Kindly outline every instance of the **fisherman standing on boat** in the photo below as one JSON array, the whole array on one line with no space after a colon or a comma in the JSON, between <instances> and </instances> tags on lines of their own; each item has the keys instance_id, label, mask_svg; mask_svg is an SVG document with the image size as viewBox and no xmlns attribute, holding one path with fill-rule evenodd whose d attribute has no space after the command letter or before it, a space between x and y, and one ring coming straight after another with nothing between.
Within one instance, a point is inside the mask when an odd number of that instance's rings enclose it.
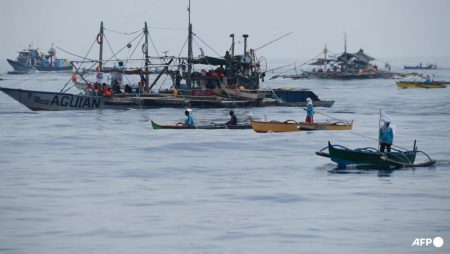
<instances>
[{"instance_id":1,"label":"fisherman standing on boat","mask_svg":"<svg viewBox=\"0 0 450 254\"><path fill-rule=\"evenodd\" d=\"M237 125L238 124L238 120L232 109L231 111L230 109L229 114L231 117L231 119L227 122L224 124L227 126L233 125Z\"/></svg>"},{"instance_id":2,"label":"fisherman standing on boat","mask_svg":"<svg viewBox=\"0 0 450 254\"><path fill-rule=\"evenodd\" d=\"M186 117L187 115L187 119L185 121L184 125L187 126L195 126L195 121L193 117L190 113L192 110L190 109L186 109L185 112Z\"/></svg>"},{"instance_id":3,"label":"fisherman standing on boat","mask_svg":"<svg viewBox=\"0 0 450 254\"><path fill-rule=\"evenodd\" d=\"M306 101L307 101L307 105L306 109L307 115L305 121L308 124L313 124L314 120L313 122L314 109L312 101L310 98L307 98Z\"/></svg>"},{"instance_id":4,"label":"fisherman standing on boat","mask_svg":"<svg viewBox=\"0 0 450 254\"><path fill-rule=\"evenodd\" d=\"M385 122L383 126L381 127L379 132L380 146L380 151L383 152L384 152L385 148L387 148L387 153L391 152L391 146L393 142L393 131L391 127L389 126L390 124L390 122Z\"/></svg>"}]
</instances>

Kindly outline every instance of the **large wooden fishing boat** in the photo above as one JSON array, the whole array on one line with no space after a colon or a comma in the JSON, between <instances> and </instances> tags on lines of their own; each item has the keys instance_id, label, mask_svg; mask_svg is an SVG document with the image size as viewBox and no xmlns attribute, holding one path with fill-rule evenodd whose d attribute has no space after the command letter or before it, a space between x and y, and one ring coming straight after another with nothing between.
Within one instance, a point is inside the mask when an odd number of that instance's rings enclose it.
<instances>
[{"instance_id":1,"label":"large wooden fishing boat","mask_svg":"<svg viewBox=\"0 0 450 254\"><path fill-rule=\"evenodd\" d=\"M244 124L230 125L216 123L212 123L205 125L197 125L193 126L185 125L182 123L178 123L174 125L162 125L158 124L151 120L151 122L153 129L205 129L251 129L251 125L247 123Z\"/></svg>"},{"instance_id":2,"label":"large wooden fishing boat","mask_svg":"<svg viewBox=\"0 0 450 254\"><path fill-rule=\"evenodd\" d=\"M161 60L161 64L152 64L148 55L148 31L146 22L142 33L136 37L143 36L142 52L145 56L145 67L138 69L134 68L130 70L126 65L127 61L118 61L118 67L112 67L102 66L109 61L104 61L102 56L104 32L103 22L101 22L99 35L97 35L96 40L100 47L100 55L98 60L86 60L92 64L90 69L84 69L80 66L76 66L77 61L73 62L73 66L76 72L72 77L72 84L67 83L59 92L25 90L0 87L2 91L32 110L85 110L108 109L147 108L176 107L181 108L191 107L200 108L228 108L274 106L303 106L306 97L312 98L316 106L331 107L335 101L322 101L310 90L259 90L259 81L265 60L256 57L253 50L246 50L247 35L245 36L244 55L234 55L234 35L232 45L232 51L230 55L223 58L202 57L194 58L191 52L187 58L164 57L152 59L153 63ZM154 92L152 89L164 73L172 78L173 84L172 89L160 89ZM126 74L140 74L140 82L136 84L128 84L132 91L123 90L124 85L122 76ZM193 63L212 65L213 69L198 72L192 71ZM86 74L92 72L95 65L97 81L92 83L86 79ZM103 73L111 73L111 85L102 83ZM99 87L105 87L113 92L110 93L93 92ZM68 93L72 86L82 90L76 94ZM150 84L149 77L151 73L159 74ZM192 40L192 28L190 25L189 34L190 40ZM171 65L175 59L180 63ZM189 70L185 73L186 64Z\"/></svg>"},{"instance_id":3,"label":"large wooden fishing boat","mask_svg":"<svg viewBox=\"0 0 450 254\"><path fill-rule=\"evenodd\" d=\"M429 166L435 163L427 154L422 151L417 150L416 143L415 141L412 150L401 151L393 148L393 151L388 153L381 152L377 149L369 147L354 149L350 149L340 145L333 145L328 141L328 146L315 153L318 155L329 158L334 162L336 162L340 168L344 168L349 165L364 165L380 167L412 167ZM428 159L427 161L420 163L415 163L417 153L423 153ZM328 153L324 151L328 148Z\"/></svg>"},{"instance_id":4,"label":"large wooden fishing boat","mask_svg":"<svg viewBox=\"0 0 450 254\"><path fill-rule=\"evenodd\" d=\"M363 49L359 49L356 53L351 53L347 51L347 42L345 38L344 51L343 53L330 55L326 45L323 51L323 57L314 58L302 64L303 65L307 64L313 66L311 69L302 71L298 74L296 65L294 68L295 74L277 75L271 78L283 77L281 78L302 79L328 79L339 80L362 79L393 78L397 74L390 71L390 65L386 62L384 70L380 69L377 65L370 63L376 59L365 53Z\"/></svg>"},{"instance_id":5,"label":"large wooden fishing boat","mask_svg":"<svg viewBox=\"0 0 450 254\"><path fill-rule=\"evenodd\" d=\"M103 45L105 29L101 21L100 30L95 39L100 48L98 60L84 58L80 65L88 63L93 64L87 69L76 65L79 61L73 62L73 67L76 71L72 78L73 84L68 86L69 82L58 92L46 92L5 88L0 89L27 107L33 110L77 110L138 107L143 108L169 107L224 108L273 106L301 106L305 104L305 98L311 98L316 106L331 107L335 101L322 101L310 91L302 90L260 90L260 83L264 78L267 65L265 57L257 57L254 49L247 49L247 41L248 35L243 35L244 43L243 55L235 54L234 45L234 34L230 36L232 40L231 50L226 52L224 57L216 57L204 56L194 57L192 50L194 35L189 17L188 44L188 57L178 57L166 56L153 58L149 56L149 34L146 22L142 33L138 34L132 41L127 43L126 47L131 48L134 41L138 41L134 48L141 46L144 59L133 59L144 62L144 67L137 69L131 67L128 60L133 58L131 54L124 62L117 58L118 67L103 66L111 60L103 60ZM152 90L163 74L169 76L172 80L172 85L170 89L164 89ZM140 80L137 85L132 83L126 77L128 84L124 85L123 74L140 74ZM67 93L73 86L84 90L76 95ZM94 68L96 73L96 82L89 81L86 74L92 73ZM103 73L110 73L111 84L103 83ZM149 77L150 73L158 73L156 77L150 84ZM194 70L195 63L202 66ZM122 91L121 87L129 88ZM188 9L190 18L190 7Z\"/></svg>"},{"instance_id":6,"label":"large wooden fishing boat","mask_svg":"<svg viewBox=\"0 0 450 254\"><path fill-rule=\"evenodd\" d=\"M31 110L57 111L74 110L84 110L107 109L117 109L140 108L142 107L143 102L142 98L121 96L95 96L77 95L66 93L61 93L38 91L27 90L6 88L0 87L0 90L19 102Z\"/></svg>"},{"instance_id":7,"label":"large wooden fishing boat","mask_svg":"<svg viewBox=\"0 0 450 254\"><path fill-rule=\"evenodd\" d=\"M323 130L351 130L353 125L353 121L347 122L318 122L311 124L303 122L297 122L293 120L288 120L283 122L275 121L259 121L251 120L251 125L254 131L262 133L271 132L288 132L306 130L304 131Z\"/></svg>"}]
</instances>

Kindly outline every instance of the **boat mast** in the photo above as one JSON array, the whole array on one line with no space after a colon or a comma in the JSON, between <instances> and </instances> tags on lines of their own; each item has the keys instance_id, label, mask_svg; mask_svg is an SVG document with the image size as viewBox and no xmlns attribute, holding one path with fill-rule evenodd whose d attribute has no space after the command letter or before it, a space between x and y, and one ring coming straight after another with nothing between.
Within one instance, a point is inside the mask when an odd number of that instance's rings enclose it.
<instances>
[{"instance_id":1,"label":"boat mast","mask_svg":"<svg viewBox=\"0 0 450 254\"><path fill-rule=\"evenodd\" d=\"M232 58L234 56L235 42L234 34L230 34L231 39L232 38L231 50L231 54Z\"/></svg>"},{"instance_id":2,"label":"boat mast","mask_svg":"<svg viewBox=\"0 0 450 254\"><path fill-rule=\"evenodd\" d=\"M247 54L247 42L248 34L243 34L244 42L244 56L248 55Z\"/></svg>"},{"instance_id":3,"label":"boat mast","mask_svg":"<svg viewBox=\"0 0 450 254\"><path fill-rule=\"evenodd\" d=\"M380 135L381 121L381 109L380 107L379 115L379 119L378 123L379 122L378 133L378 137L377 144L378 142L377 146L379 151L381 147L380 139Z\"/></svg>"},{"instance_id":4,"label":"boat mast","mask_svg":"<svg viewBox=\"0 0 450 254\"><path fill-rule=\"evenodd\" d=\"M99 60L98 71L101 72L102 72L102 67L103 49L103 38L104 32L103 21L101 21L100 29L100 33L97 36L97 44L98 42L100 46L99 55Z\"/></svg>"},{"instance_id":5,"label":"boat mast","mask_svg":"<svg viewBox=\"0 0 450 254\"><path fill-rule=\"evenodd\" d=\"M148 31L147 22L145 22L144 32L145 36L145 47L144 51L145 55L145 83L144 90L147 94L149 91L149 72L148 67L149 63L148 50Z\"/></svg>"},{"instance_id":6,"label":"boat mast","mask_svg":"<svg viewBox=\"0 0 450 254\"><path fill-rule=\"evenodd\" d=\"M50 52L49 51L50 58L50 64L52 64L54 59L53 58L55 54L54 46L54 42L53 44L52 42Z\"/></svg>"},{"instance_id":7,"label":"boat mast","mask_svg":"<svg viewBox=\"0 0 450 254\"><path fill-rule=\"evenodd\" d=\"M191 82L192 64L193 55L192 48L192 27L190 14L192 13L190 11L191 1L189 0L188 12L189 16L188 21L189 24L188 29L188 60L187 58L188 66L188 71L186 79L186 84L189 89L191 86Z\"/></svg>"},{"instance_id":8,"label":"boat mast","mask_svg":"<svg viewBox=\"0 0 450 254\"><path fill-rule=\"evenodd\" d=\"M324 55L324 59L323 70L324 74L326 72L327 58L326 59L327 55L327 48L325 43L325 47L323 51Z\"/></svg>"},{"instance_id":9,"label":"boat mast","mask_svg":"<svg viewBox=\"0 0 450 254\"><path fill-rule=\"evenodd\" d=\"M347 36L345 32L344 33L344 52L346 55L347 51Z\"/></svg>"}]
</instances>

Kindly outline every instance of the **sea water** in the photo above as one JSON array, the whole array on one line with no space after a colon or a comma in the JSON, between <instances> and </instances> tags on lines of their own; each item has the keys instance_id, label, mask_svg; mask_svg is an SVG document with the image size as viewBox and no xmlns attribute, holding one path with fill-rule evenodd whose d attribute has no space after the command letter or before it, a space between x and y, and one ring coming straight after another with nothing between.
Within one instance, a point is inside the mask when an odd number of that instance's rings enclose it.
<instances>
[{"instance_id":1,"label":"sea water","mask_svg":"<svg viewBox=\"0 0 450 254\"><path fill-rule=\"evenodd\" d=\"M111 110L50 112L33 112L0 92L0 253L331 253L449 253L450 247L450 102L450 89L398 89L393 79L339 81L274 79L266 79L262 87L288 87L312 89L323 100L336 100L333 108L316 108L315 121L334 120L325 116L354 121L353 131L328 131L260 134L250 130L152 130L150 120L163 124L173 124L184 120L184 109ZM438 162L434 166L390 171L352 168L340 170L329 159L317 156L315 152L326 146L328 141L352 148L377 146L378 121L380 108L392 117L397 127L394 142L398 146L412 148L414 142ZM66 73L39 73L27 75L1 75L0 86L34 90L59 91L70 78ZM303 121L305 113L302 109L291 107L267 107L234 109L240 121L245 121L250 114L255 119ZM228 121L228 109L193 109L197 121L203 123ZM450 62L447 58L436 71L428 71L438 79L450 80ZM439 236L445 240L441 249L432 245L413 246L416 238L434 238ZM419 59L397 61L398 66L418 62Z\"/></svg>"}]
</instances>

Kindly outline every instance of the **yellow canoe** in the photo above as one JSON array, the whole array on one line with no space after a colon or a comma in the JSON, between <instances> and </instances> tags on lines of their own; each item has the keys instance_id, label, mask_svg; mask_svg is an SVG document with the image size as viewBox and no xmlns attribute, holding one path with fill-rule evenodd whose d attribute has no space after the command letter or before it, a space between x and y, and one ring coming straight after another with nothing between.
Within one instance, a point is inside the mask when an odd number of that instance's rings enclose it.
<instances>
[{"instance_id":1,"label":"yellow canoe","mask_svg":"<svg viewBox=\"0 0 450 254\"><path fill-rule=\"evenodd\" d=\"M446 86L444 82L432 81L434 82L429 83L423 82L405 81L397 81L396 83L399 88L445 88Z\"/></svg>"},{"instance_id":2,"label":"yellow canoe","mask_svg":"<svg viewBox=\"0 0 450 254\"><path fill-rule=\"evenodd\" d=\"M289 120L284 122L274 121L257 121L251 120L251 125L253 129L257 132L263 133L270 132L288 132L304 130L310 131L315 130L351 130L353 125L353 121L347 122L335 122L331 123L327 122L319 122L311 124L306 123L302 122L297 122L293 120Z\"/></svg>"}]
</instances>

